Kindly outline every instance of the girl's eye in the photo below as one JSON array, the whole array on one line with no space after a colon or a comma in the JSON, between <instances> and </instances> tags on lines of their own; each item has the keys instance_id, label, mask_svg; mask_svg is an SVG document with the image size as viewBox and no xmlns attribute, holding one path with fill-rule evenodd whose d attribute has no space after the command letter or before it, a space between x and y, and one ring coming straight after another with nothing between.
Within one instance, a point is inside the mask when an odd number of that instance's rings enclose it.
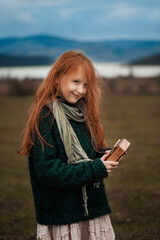
<instances>
[{"instance_id":1,"label":"girl's eye","mask_svg":"<svg viewBox=\"0 0 160 240\"><path fill-rule=\"evenodd\" d=\"M80 81L77 80L73 80L74 83L78 83Z\"/></svg>"}]
</instances>

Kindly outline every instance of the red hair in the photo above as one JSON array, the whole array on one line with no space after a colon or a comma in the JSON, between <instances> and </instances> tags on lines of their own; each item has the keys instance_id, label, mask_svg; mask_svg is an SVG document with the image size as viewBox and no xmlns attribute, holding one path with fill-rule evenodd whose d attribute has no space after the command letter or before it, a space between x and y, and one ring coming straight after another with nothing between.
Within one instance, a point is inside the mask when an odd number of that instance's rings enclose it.
<instances>
[{"instance_id":1,"label":"red hair","mask_svg":"<svg viewBox=\"0 0 160 240\"><path fill-rule=\"evenodd\" d=\"M41 141L42 146L44 146L44 143L49 145L49 146L53 147L46 142L41 135L38 128L38 120L40 112L43 106L47 104L47 102L53 100L58 96L59 92L59 87L61 79L66 75L72 74L73 72L77 70L80 65L83 70L87 80L87 93L83 99L85 102L87 111L86 122L90 130L91 135L92 139L93 145L97 150L100 148L106 147L106 142L104 136L104 130L100 121L99 110L99 101L101 97L100 87L101 77L96 74L95 69L92 63L82 52L74 51L68 51L61 55L57 61L53 65L48 75L41 84L38 89L35 95L35 99L31 108L29 112L29 115L26 127L23 131L22 150L18 153L25 155L29 155L31 149L34 144L33 137L35 129Z\"/></svg>"}]
</instances>

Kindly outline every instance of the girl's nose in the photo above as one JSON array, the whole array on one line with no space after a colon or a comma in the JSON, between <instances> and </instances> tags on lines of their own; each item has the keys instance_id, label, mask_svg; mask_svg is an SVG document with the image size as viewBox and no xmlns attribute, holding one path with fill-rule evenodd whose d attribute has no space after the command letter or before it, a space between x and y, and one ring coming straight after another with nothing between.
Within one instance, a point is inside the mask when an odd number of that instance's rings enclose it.
<instances>
[{"instance_id":1,"label":"girl's nose","mask_svg":"<svg viewBox=\"0 0 160 240\"><path fill-rule=\"evenodd\" d=\"M80 94L83 94L84 90L83 86L79 85L81 86L78 86L77 92Z\"/></svg>"}]
</instances>

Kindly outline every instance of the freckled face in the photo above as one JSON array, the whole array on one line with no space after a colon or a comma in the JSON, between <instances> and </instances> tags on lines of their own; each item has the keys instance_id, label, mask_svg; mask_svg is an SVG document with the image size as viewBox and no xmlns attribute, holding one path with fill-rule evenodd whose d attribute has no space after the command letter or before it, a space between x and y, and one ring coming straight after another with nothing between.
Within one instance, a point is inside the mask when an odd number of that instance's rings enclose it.
<instances>
[{"instance_id":1,"label":"freckled face","mask_svg":"<svg viewBox=\"0 0 160 240\"><path fill-rule=\"evenodd\" d=\"M60 93L64 98L67 102L75 104L73 103L75 103L86 94L87 90L87 82L82 70L81 67L79 67L76 72L68 76L64 76L61 81L60 84Z\"/></svg>"}]
</instances>

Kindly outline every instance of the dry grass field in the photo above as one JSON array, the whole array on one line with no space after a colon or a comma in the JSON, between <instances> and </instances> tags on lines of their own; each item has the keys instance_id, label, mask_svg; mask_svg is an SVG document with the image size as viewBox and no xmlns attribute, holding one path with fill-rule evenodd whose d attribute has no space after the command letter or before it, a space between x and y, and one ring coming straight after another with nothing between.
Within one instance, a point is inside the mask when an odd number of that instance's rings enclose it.
<instances>
[{"instance_id":1,"label":"dry grass field","mask_svg":"<svg viewBox=\"0 0 160 240\"><path fill-rule=\"evenodd\" d=\"M119 166L105 181L107 191L110 204L112 209L111 219L116 234L117 240L158 240L160 233L159 210L160 188L159 184L160 180L160 147L159 143L160 135L159 123L160 117L160 96L156 94L112 94L106 93L103 97L104 106L102 110L104 123L108 144L112 147L119 138L126 138L131 142L131 146L128 151L128 155L123 158ZM33 95L22 97L10 96L0 94L0 111L1 115L0 120L0 174L1 178L0 185L0 240L31 240L35 239L36 229L36 225L34 207L28 171L27 158L16 154L16 150L19 150L20 142L20 132L24 125L26 120L28 108L33 99Z\"/></svg>"}]
</instances>

